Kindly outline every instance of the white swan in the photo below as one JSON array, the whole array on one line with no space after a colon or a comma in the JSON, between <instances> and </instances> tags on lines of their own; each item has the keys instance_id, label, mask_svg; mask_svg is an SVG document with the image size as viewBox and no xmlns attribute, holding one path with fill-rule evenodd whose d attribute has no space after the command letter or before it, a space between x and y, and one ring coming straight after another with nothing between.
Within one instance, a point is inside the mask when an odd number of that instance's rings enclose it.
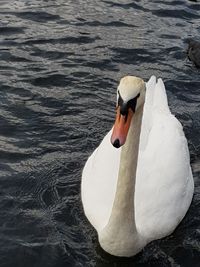
<instances>
[{"instance_id":1,"label":"white swan","mask_svg":"<svg viewBox=\"0 0 200 267\"><path fill-rule=\"evenodd\" d=\"M181 124L171 113L169 109L164 85L161 79L157 81L153 75L146 85L142 79L130 75L122 78L118 87L117 108L117 114L114 127L104 138L99 146L88 159L85 165L82 176L81 195L85 213L90 222L96 228L101 247L110 254L117 256L132 256L139 252L150 241L170 235L186 214L192 199L194 187L193 178L190 165L190 160L187 142ZM123 146L117 149L112 146L118 147Z\"/></svg>"}]
</instances>

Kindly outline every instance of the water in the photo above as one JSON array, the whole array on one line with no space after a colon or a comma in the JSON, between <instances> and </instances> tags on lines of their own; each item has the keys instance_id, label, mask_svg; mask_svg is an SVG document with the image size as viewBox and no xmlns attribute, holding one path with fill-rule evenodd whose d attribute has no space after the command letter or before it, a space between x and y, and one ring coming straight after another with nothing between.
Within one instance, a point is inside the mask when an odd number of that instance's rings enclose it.
<instances>
[{"instance_id":1,"label":"water","mask_svg":"<svg viewBox=\"0 0 200 267\"><path fill-rule=\"evenodd\" d=\"M173 266L192 267L199 266L200 258L200 112L200 73L186 57L186 52L188 38L198 37L200 33L200 4L182 0L172 1L167 0L163 1L71 0L15 0L5 1L1 0L0 6L0 163L0 267L7 267L64 267L91 267ZM163 78L166 84L170 107L172 111L182 123L188 140L195 183L195 192L193 201L187 216L172 235L164 239L151 243L137 256L126 260L112 257L103 252L98 245L96 233L87 221L83 213L80 197L80 188L81 172L87 158L110 128L114 120L115 95L117 83L122 76L127 74L138 75L146 80L153 74Z\"/></svg>"}]
</instances>

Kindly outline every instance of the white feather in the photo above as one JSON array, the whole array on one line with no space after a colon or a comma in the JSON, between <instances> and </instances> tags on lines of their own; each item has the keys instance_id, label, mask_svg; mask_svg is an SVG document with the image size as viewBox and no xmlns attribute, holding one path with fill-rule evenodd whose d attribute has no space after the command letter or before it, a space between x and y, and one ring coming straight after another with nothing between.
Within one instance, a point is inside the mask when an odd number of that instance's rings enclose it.
<instances>
[{"instance_id":1,"label":"white feather","mask_svg":"<svg viewBox=\"0 0 200 267\"><path fill-rule=\"evenodd\" d=\"M139 233L144 240L144 244L156 239L169 235L176 227L184 217L188 209L192 199L194 187L192 174L190 164L190 160L187 142L181 124L171 113L168 106L167 96L164 85L160 78L156 84L156 79L153 75L146 85L146 96L141 130L135 190L135 222ZM81 195L85 213L91 223L99 233L107 224L112 210L117 184L119 166L121 149L114 149L110 142L111 130L104 138L100 145L89 158L83 170Z\"/></svg>"}]
</instances>

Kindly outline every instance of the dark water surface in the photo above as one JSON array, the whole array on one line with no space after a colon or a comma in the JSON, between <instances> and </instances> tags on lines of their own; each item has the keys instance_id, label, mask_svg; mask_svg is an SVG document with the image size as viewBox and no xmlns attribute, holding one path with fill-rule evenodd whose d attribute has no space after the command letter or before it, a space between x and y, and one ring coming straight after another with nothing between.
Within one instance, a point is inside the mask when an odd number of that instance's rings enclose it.
<instances>
[{"instance_id":1,"label":"dark water surface","mask_svg":"<svg viewBox=\"0 0 200 267\"><path fill-rule=\"evenodd\" d=\"M1 1L0 0L0 267L80 267L100 267L167 266L198 267L200 263L200 73L186 57L187 38L200 36L200 4L182 0L172 1L89 0L11 0ZM182 122L188 139L195 182L195 195L190 209L184 220L172 235L164 239L151 243L136 257L126 260L108 256L99 248L96 234L84 216L80 199L80 188L81 172L87 158L113 124L114 116L115 96L118 80L125 74L139 75L146 80L153 74L163 78L166 83L171 110Z\"/></svg>"}]
</instances>

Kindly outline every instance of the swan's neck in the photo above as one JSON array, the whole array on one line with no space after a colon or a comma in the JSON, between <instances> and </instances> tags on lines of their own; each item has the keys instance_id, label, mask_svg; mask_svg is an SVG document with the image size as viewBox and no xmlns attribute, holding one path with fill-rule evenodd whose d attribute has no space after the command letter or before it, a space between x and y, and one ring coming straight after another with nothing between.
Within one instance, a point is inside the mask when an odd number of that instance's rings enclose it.
<instances>
[{"instance_id":1,"label":"swan's neck","mask_svg":"<svg viewBox=\"0 0 200 267\"><path fill-rule=\"evenodd\" d=\"M120 163L117 186L114 201L110 218L108 223L99 236L100 242L103 248L111 254L119 256L128 256L133 255L134 250L140 249L139 244L140 241L135 222L135 214L134 201L135 185L137 165L138 156L139 148L139 142L141 129L141 125L143 112L143 107L142 105L133 116L129 131L126 142L121 151Z\"/></svg>"}]
</instances>

